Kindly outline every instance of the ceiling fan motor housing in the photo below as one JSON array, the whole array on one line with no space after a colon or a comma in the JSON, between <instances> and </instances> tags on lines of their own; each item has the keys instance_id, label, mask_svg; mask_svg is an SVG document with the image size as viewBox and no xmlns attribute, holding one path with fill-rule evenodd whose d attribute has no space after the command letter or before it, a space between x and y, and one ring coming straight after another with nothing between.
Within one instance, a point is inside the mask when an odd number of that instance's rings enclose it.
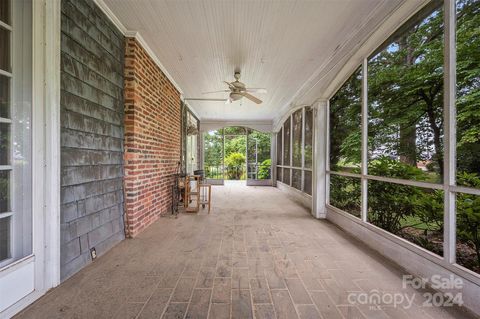
<instances>
[{"instance_id":1,"label":"ceiling fan motor housing","mask_svg":"<svg viewBox=\"0 0 480 319\"><path fill-rule=\"evenodd\" d=\"M244 96L238 93L233 92L231 93L230 94L230 98L231 100L236 101L242 98Z\"/></svg>"}]
</instances>

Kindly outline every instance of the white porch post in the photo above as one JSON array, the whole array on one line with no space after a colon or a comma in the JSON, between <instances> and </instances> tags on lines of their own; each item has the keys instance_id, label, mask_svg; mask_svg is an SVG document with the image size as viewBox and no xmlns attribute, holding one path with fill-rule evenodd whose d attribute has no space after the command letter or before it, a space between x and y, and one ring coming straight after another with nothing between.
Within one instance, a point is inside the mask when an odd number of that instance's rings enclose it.
<instances>
[{"instance_id":1,"label":"white porch post","mask_svg":"<svg viewBox=\"0 0 480 319\"><path fill-rule=\"evenodd\" d=\"M204 158L205 144L204 133L201 128L199 131L200 136L199 140L200 140L199 150L200 155L199 160L200 163L199 168L200 170L204 170Z\"/></svg>"},{"instance_id":2,"label":"white porch post","mask_svg":"<svg viewBox=\"0 0 480 319\"><path fill-rule=\"evenodd\" d=\"M327 123L327 100L317 101L314 107L315 112L314 121L314 136L313 177L312 208L312 215L317 218L326 218L326 163L327 129L326 131Z\"/></svg>"},{"instance_id":3,"label":"white porch post","mask_svg":"<svg viewBox=\"0 0 480 319\"><path fill-rule=\"evenodd\" d=\"M60 228L60 196L61 190L60 137L60 111L61 65L60 61L61 25L61 0L35 2L34 28L38 30L40 25L44 25L44 39L35 43L38 50L43 46L44 53L44 64L38 65L37 73L44 72L43 81L45 116L44 130L45 138L45 155L44 160L45 172L44 188L49 191L45 194L44 223L44 229L45 239L44 274L39 274L44 276L43 290L45 291L60 284L60 247L61 243ZM35 36L42 37L35 32ZM37 20L37 15L42 17Z\"/></svg>"},{"instance_id":4,"label":"white porch post","mask_svg":"<svg viewBox=\"0 0 480 319\"><path fill-rule=\"evenodd\" d=\"M271 150L271 157L270 155L271 161L271 172L272 186L276 186L276 178L277 180L276 173L276 165L277 161L276 157L277 151L276 149L277 145L277 140L276 138L277 134L272 132L271 134L270 132Z\"/></svg>"}]
</instances>

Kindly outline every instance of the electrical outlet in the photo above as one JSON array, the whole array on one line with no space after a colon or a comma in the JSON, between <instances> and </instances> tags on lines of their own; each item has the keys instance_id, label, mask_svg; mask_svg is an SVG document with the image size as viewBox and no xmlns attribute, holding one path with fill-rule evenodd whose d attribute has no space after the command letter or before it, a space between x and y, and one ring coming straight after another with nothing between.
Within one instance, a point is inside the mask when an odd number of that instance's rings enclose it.
<instances>
[{"instance_id":1,"label":"electrical outlet","mask_svg":"<svg viewBox=\"0 0 480 319\"><path fill-rule=\"evenodd\" d=\"M90 249L91 258L92 260L96 259L97 256L95 247L94 247Z\"/></svg>"}]
</instances>

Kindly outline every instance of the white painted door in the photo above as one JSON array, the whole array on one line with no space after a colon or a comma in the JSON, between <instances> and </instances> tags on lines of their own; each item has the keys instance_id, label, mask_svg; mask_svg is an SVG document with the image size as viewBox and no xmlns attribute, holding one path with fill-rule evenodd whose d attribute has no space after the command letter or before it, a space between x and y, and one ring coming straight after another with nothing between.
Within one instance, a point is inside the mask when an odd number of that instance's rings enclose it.
<instances>
[{"instance_id":1,"label":"white painted door","mask_svg":"<svg viewBox=\"0 0 480 319\"><path fill-rule=\"evenodd\" d=\"M42 223L42 206L34 205L32 187L36 172L32 150L33 136L38 130L34 117L32 96L33 88L33 58L32 54L33 46L32 30L33 32L32 2L27 0L18 1L12 0L2 0L0 4L0 315L6 310L31 293L35 291L35 273L38 269L38 261L43 258L34 254L34 241L42 240L35 231L34 221Z\"/></svg>"}]
</instances>

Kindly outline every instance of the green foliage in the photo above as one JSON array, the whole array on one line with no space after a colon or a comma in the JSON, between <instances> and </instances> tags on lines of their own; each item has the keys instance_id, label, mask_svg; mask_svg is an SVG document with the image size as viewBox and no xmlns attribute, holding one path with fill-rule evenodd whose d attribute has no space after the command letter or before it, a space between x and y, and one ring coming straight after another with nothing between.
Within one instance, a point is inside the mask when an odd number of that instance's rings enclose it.
<instances>
[{"instance_id":1,"label":"green foliage","mask_svg":"<svg viewBox=\"0 0 480 319\"><path fill-rule=\"evenodd\" d=\"M475 250L477 258L476 263L478 268L480 265L480 196L465 194L457 194L457 237L462 240L470 244Z\"/></svg>"},{"instance_id":2,"label":"green foliage","mask_svg":"<svg viewBox=\"0 0 480 319\"><path fill-rule=\"evenodd\" d=\"M267 159L263 161L259 166L258 178L261 179L269 179L271 176L270 171L271 173L271 159Z\"/></svg>"},{"instance_id":3,"label":"green foliage","mask_svg":"<svg viewBox=\"0 0 480 319\"><path fill-rule=\"evenodd\" d=\"M480 196L462 193L457 193L457 237L471 245L474 249L476 253L476 266L480 268ZM476 174L460 173L457 178L463 185L471 187L480 188L480 177Z\"/></svg>"},{"instance_id":4,"label":"green foliage","mask_svg":"<svg viewBox=\"0 0 480 319\"><path fill-rule=\"evenodd\" d=\"M457 70L456 74L457 84L457 155L458 168L463 171L480 173L480 60L480 0L463 0L457 2L457 8L458 12L457 17Z\"/></svg>"},{"instance_id":5,"label":"green foliage","mask_svg":"<svg viewBox=\"0 0 480 319\"><path fill-rule=\"evenodd\" d=\"M359 68L345 83L330 100L330 164L332 169L336 171L338 163L355 163L351 166L356 166L360 163L361 151L361 131L360 126L361 98L361 71Z\"/></svg>"},{"instance_id":6,"label":"green foliage","mask_svg":"<svg viewBox=\"0 0 480 319\"><path fill-rule=\"evenodd\" d=\"M2 172L3 174L1 175L4 175L0 177L0 203L6 205L7 205L8 201L9 193L10 182L4 172ZM1 210L3 211L7 211L8 209L8 207L0 207Z\"/></svg>"},{"instance_id":7,"label":"green foliage","mask_svg":"<svg viewBox=\"0 0 480 319\"><path fill-rule=\"evenodd\" d=\"M214 167L222 165L222 157L223 143L222 130L212 131L204 134L204 155L205 167Z\"/></svg>"},{"instance_id":8,"label":"green foliage","mask_svg":"<svg viewBox=\"0 0 480 319\"><path fill-rule=\"evenodd\" d=\"M242 177L244 174L244 167L246 159L244 154L240 153L231 153L230 155L225 158L225 165L227 173L227 178L230 179L234 179L236 180L243 179Z\"/></svg>"},{"instance_id":9,"label":"green foliage","mask_svg":"<svg viewBox=\"0 0 480 319\"><path fill-rule=\"evenodd\" d=\"M241 153L236 152L231 154L225 158L225 165L228 167L238 167L244 165L246 160L245 155Z\"/></svg>"},{"instance_id":10,"label":"green foliage","mask_svg":"<svg viewBox=\"0 0 480 319\"><path fill-rule=\"evenodd\" d=\"M399 234L402 228L402 224L409 216L413 216L413 212L414 206L410 198L414 196L420 196L419 192L415 189L408 186L390 183L373 181L369 183L369 191L371 194L368 199L368 203L369 213L368 218L369 222L382 228L394 234Z\"/></svg>"},{"instance_id":11,"label":"green foliage","mask_svg":"<svg viewBox=\"0 0 480 319\"><path fill-rule=\"evenodd\" d=\"M412 227L416 227L420 226L424 230L424 234L428 237L428 232L443 232L443 221L444 195L443 191L437 190L425 190L410 199L415 208L415 215L420 222L417 224L411 224L407 226Z\"/></svg>"},{"instance_id":12,"label":"green foliage","mask_svg":"<svg viewBox=\"0 0 480 319\"><path fill-rule=\"evenodd\" d=\"M235 153L240 153L245 154L246 152L246 136L244 135L241 135L237 136L226 136L225 139L225 146L224 155L226 159L230 154Z\"/></svg>"},{"instance_id":13,"label":"green foliage","mask_svg":"<svg viewBox=\"0 0 480 319\"><path fill-rule=\"evenodd\" d=\"M438 6L433 11L417 17L388 43L377 51L368 61L368 128L369 174L384 177L442 183L444 161L443 157L444 33L442 1L433 0L432 4ZM456 69L457 90L456 95L457 119L457 184L480 190L480 0L457 0ZM397 184L373 181L368 182L368 220L374 224L440 254L443 228L444 192ZM355 172L360 159L360 87L360 71L356 70L330 101L330 164L332 171L340 168ZM479 238L480 234L480 196L457 193L457 234L460 247L468 246L476 250L477 259L468 263L467 268L480 270ZM343 209L357 206L356 179L331 178L331 203ZM416 167L422 160L429 172L424 172Z\"/></svg>"},{"instance_id":14,"label":"green foliage","mask_svg":"<svg viewBox=\"0 0 480 319\"><path fill-rule=\"evenodd\" d=\"M417 180L421 181L426 179L425 173L421 170L417 168L386 157L380 157L380 158L370 161L368 168L369 174L377 176L389 177L394 178L412 180Z\"/></svg>"},{"instance_id":15,"label":"green foliage","mask_svg":"<svg viewBox=\"0 0 480 319\"><path fill-rule=\"evenodd\" d=\"M418 161L435 161L436 165L432 166L435 170L436 174L441 177L443 173L443 36L443 11L439 1L438 8L411 26L369 60L368 94L369 98L369 145L374 156L383 155L394 157L406 164L415 166Z\"/></svg>"},{"instance_id":16,"label":"green foliage","mask_svg":"<svg viewBox=\"0 0 480 319\"><path fill-rule=\"evenodd\" d=\"M205 142L204 159L204 164L207 178L245 179L245 168L246 160L245 155L247 152L247 133L248 135L248 160L249 164L256 163L265 163L265 161L270 159L270 134L240 127L226 127L226 128L205 133L204 138ZM258 167L264 175L266 174L266 165L262 164ZM223 177L223 171L225 171L225 175Z\"/></svg>"},{"instance_id":17,"label":"green foliage","mask_svg":"<svg viewBox=\"0 0 480 319\"><path fill-rule=\"evenodd\" d=\"M424 235L422 243L419 237L417 243L428 247L429 232L435 231L438 232L443 228L443 192L439 191L434 191L417 187L377 181L371 181L368 185L369 198L368 209L369 213L368 220L372 223L394 234L402 235L403 230L410 227L423 229ZM390 159L385 156L379 159L372 161L369 166L369 173L374 175L409 180L425 180L428 178L427 174L415 167Z\"/></svg>"},{"instance_id":18,"label":"green foliage","mask_svg":"<svg viewBox=\"0 0 480 319\"><path fill-rule=\"evenodd\" d=\"M347 177L335 175L330 175L330 204L347 212L355 216L360 217L360 211L361 191L360 180L356 178Z\"/></svg>"},{"instance_id":19,"label":"green foliage","mask_svg":"<svg viewBox=\"0 0 480 319\"><path fill-rule=\"evenodd\" d=\"M252 130L250 129L248 139L249 143L248 150L249 159L249 163L255 163L255 152L256 154L256 158L259 164L265 160L270 158L270 154L271 148L270 146L271 142L270 134Z\"/></svg>"},{"instance_id":20,"label":"green foliage","mask_svg":"<svg viewBox=\"0 0 480 319\"><path fill-rule=\"evenodd\" d=\"M457 181L458 183L468 187L476 188L480 188L480 177L479 175L475 173L459 172L457 175Z\"/></svg>"}]
</instances>

